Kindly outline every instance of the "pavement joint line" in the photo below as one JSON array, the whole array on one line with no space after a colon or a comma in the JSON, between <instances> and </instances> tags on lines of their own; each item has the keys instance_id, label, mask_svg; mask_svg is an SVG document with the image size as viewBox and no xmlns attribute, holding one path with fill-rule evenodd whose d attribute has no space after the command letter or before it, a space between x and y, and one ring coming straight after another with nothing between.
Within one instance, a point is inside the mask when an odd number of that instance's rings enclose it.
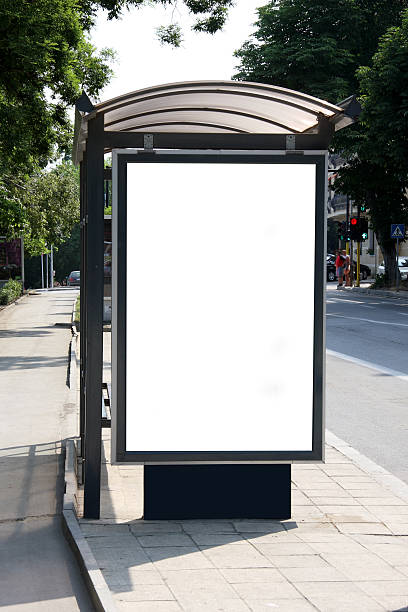
<instances>
[{"instance_id":1,"label":"pavement joint line","mask_svg":"<svg viewBox=\"0 0 408 612\"><path fill-rule=\"evenodd\" d=\"M402 372L398 371L370 362L342 353L330 349L326 349L326 353L327 355L347 361L363 367L366 367L399 379L405 382L408 382L408 375Z\"/></svg>"}]
</instances>

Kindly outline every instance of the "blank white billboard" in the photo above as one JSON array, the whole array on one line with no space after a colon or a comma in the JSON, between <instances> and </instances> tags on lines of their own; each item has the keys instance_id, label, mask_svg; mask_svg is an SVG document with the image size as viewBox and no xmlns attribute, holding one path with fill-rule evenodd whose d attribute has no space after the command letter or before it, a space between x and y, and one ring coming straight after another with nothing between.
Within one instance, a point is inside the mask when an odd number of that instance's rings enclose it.
<instances>
[{"instance_id":1,"label":"blank white billboard","mask_svg":"<svg viewBox=\"0 0 408 612\"><path fill-rule=\"evenodd\" d=\"M126 451L312 451L314 307L315 164L187 163L127 163L127 302Z\"/></svg>"}]
</instances>

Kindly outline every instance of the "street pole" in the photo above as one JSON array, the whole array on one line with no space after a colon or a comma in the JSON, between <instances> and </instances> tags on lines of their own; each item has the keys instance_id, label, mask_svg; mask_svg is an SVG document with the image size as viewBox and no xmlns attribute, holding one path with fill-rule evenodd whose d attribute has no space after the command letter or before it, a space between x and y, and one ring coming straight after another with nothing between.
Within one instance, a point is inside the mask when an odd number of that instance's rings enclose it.
<instances>
[{"instance_id":1,"label":"street pole","mask_svg":"<svg viewBox=\"0 0 408 612\"><path fill-rule=\"evenodd\" d=\"M43 254L41 254L41 273L42 285L42 289L44 289L44 275L43 258Z\"/></svg>"},{"instance_id":2,"label":"street pole","mask_svg":"<svg viewBox=\"0 0 408 612\"><path fill-rule=\"evenodd\" d=\"M51 274L50 287L53 288L54 286L54 275L53 256L53 245L51 245L50 264L51 271L50 269Z\"/></svg>"},{"instance_id":3,"label":"street pole","mask_svg":"<svg viewBox=\"0 0 408 612\"><path fill-rule=\"evenodd\" d=\"M350 216L350 199L348 194L346 197L346 236L348 235L350 228L350 222L349 224ZM350 255L350 244L348 240L346 243L346 251L347 255Z\"/></svg>"},{"instance_id":4,"label":"street pole","mask_svg":"<svg viewBox=\"0 0 408 612\"><path fill-rule=\"evenodd\" d=\"M399 237L397 237L396 254L396 290L399 291L399 276L400 278L399 269Z\"/></svg>"},{"instance_id":5,"label":"street pole","mask_svg":"<svg viewBox=\"0 0 408 612\"><path fill-rule=\"evenodd\" d=\"M361 241L357 242L357 261L356 280L356 286L359 287L360 287L360 257L361 245Z\"/></svg>"},{"instance_id":6,"label":"street pole","mask_svg":"<svg viewBox=\"0 0 408 612\"><path fill-rule=\"evenodd\" d=\"M48 257L48 253L46 253L46 287L48 291L49 285L49 272Z\"/></svg>"},{"instance_id":7,"label":"street pole","mask_svg":"<svg viewBox=\"0 0 408 612\"><path fill-rule=\"evenodd\" d=\"M24 238L22 235L20 239L21 257L21 272L22 286L22 290L24 293L25 279L25 273L24 254Z\"/></svg>"},{"instance_id":8,"label":"street pole","mask_svg":"<svg viewBox=\"0 0 408 612\"><path fill-rule=\"evenodd\" d=\"M357 243L357 259L356 280L356 286L360 288L360 263L361 241L361 234ZM359 232L361 232L360 225L361 208L360 205L358 206L357 217L358 221L356 222L358 223L357 227L359 228Z\"/></svg>"}]
</instances>

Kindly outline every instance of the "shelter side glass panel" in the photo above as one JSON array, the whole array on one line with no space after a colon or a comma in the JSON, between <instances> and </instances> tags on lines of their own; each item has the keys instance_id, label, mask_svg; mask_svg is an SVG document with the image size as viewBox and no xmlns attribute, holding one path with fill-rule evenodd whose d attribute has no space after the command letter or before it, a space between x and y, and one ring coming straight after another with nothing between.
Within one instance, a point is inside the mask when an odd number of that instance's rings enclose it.
<instances>
[{"instance_id":1,"label":"shelter side glass panel","mask_svg":"<svg viewBox=\"0 0 408 612\"><path fill-rule=\"evenodd\" d=\"M122 356L126 363L126 406L118 404L118 411L125 410L124 453L145 461L163 461L176 457L188 460L211 460L258 459L260 453L273 459L280 453L312 452L315 398L315 305L316 299L314 250L316 227L316 163L241 163L237 160L222 163L194 162L167 163L162 158L161 163L126 163L126 269L126 354ZM306 252L293 252L291 247L300 227L309 245ZM120 261L118 291L121 286Z\"/></svg>"}]
</instances>

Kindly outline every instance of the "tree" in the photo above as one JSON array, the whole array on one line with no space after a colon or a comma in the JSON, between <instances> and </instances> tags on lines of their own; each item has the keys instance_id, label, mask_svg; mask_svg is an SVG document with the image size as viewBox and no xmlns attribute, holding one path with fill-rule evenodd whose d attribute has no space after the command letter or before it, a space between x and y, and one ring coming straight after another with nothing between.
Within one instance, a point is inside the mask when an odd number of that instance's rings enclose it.
<instances>
[{"instance_id":1,"label":"tree","mask_svg":"<svg viewBox=\"0 0 408 612\"><path fill-rule=\"evenodd\" d=\"M407 170L408 146L408 9L403 13L400 27L391 27L380 40L378 50L373 57L371 66L364 66L359 69L358 74L364 111L361 121L365 128L367 148L370 147L370 157L378 163L386 163L405 174ZM367 158L368 151L364 151Z\"/></svg>"},{"instance_id":2,"label":"tree","mask_svg":"<svg viewBox=\"0 0 408 612\"><path fill-rule=\"evenodd\" d=\"M233 77L239 80L252 80L274 84L298 90L334 102L338 102L353 93L359 93L361 84L364 91L364 77L368 78L367 70L358 71L361 66L369 65L378 46L379 37L400 20L402 10L408 6L407 0L286 0L274 0L258 10L259 17L253 39L245 43L235 54L240 60L239 72ZM384 159L379 139L375 140L368 133L368 115L360 123L341 132L334 139L332 147L350 162L339 174L334 189L350 194L355 202L363 201L368 205L373 225L386 262L389 278L393 278L395 251L394 243L389 239L390 209L395 206L402 223L405 218L405 177ZM380 131L387 132L388 128L383 121ZM394 38L396 32L391 29L388 35Z\"/></svg>"},{"instance_id":3,"label":"tree","mask_svg":"<svg viewBox=\"0 0 408 612\"><path fill-rule=\"evenodd\" d=\"M62 150L69 148L71 127L67 112L68 107L74 103L83 89L95 97L113 73L107 63L112 57L112 52L106 49L98 54L87 38L87 31L83 25L83 15L79 12L76 0L14 0L12 4L6 0L1 1L0 10L0 173L27 173L44 166Z\"/></svg>"},{"instance_id":4,"label":"tree","mask_svg":"<svg viewBox=\"0 0 408 612\"><path fill-rule=\"evenodd\" d=\"M110 19L119 17L124 8L142 7L145 0L8 0L0 0L0 227L8 236L25 234L27 247L34 253L45 248L45 243L56 243L66 238L77 216L71 204L65 210L63 202L61 224L55 213L57 204L54 200L53 209L40 195L40 190L55 195L60 187L65 204L72 196L72 170L65 166L48 174L40 172L51 162L55 162L71 150L72 128L68 111L84 89L92 99L97 99L99 93L112 75L110 64L115 54L109 49L104 49L98 53L89 41L89 33L94 23L98 9L105 9ZM232 0L183 0L190 13L199 17L193 29L212 33L223 26ZM176 23L168 41L178 45L181 34ZM173 5L177 0L149 0L156 5ZM71 205L73 217L69 222L66 214Z\"/></svg>"},{"instance_id":5,"label":"tree","mask_svg":"<svg viewBox=\"0 0 408 612\"><path fill-rule=\"evenodd\" d=\"M62 150L69 149L71 142L71 127L67 112L68 107L72 106L84 89L90 97L96 98L113 73L109 65L113 57L112 51L104 48L99 54L89 41L89 32L95 20L97 9L107 9L109 19L119 17L124 8L141 7L145 0L34 0L0 0L0 172L30 172L44 166ZM193 29L213 33L223 26L232 0L183 0L190 13L200 16ZM174 5L177 0L151 0L155 5ZM177 43L175 33L178 29L173 27L169 42Z\"/></svg>"},{"instance_id":6,"label":"tree","mask_svg":"<svg viewBox=\"0 0 408 612\"><path fill-rule=\"evenodd\" d=\"M57 247L65 241L70 235L73 227L79 220L79 170L69 162L63 162L50 171L38 172L21 184L17 181L11 182L4 190L3 197L0 201L0 233L10 238L24 236L26 249L29 254L40 254L46 252L47 246L52 244ZM3 183L0 183L4 187L5 182L3 177ZM0 199L2 194L0 190Z\"/></svg>"},{"instance_id":7,"label":"tree","mask_svg":"<svg viewBox=\"0 0 408 612\"><path fill-rule=\"evenodd\" d=\"M397 273L395 245L395 240L390 238L390 223L408 223L408 201L407 197L408 171L406 162L408 151L408 10L403 13L401 25L397 27L391 27L380 40L378 51L374 54L371 67L365 66L360 68L357 73L360 80L361 99L364 109L360 121L362 130L352 146L358 156L340 174L339 187L352 194L357 203L365 202L370 209L371 223L383 251L388 279L391 284ZM362 170L366 180L360 181Z\"/></svg>"}]
</instances>

